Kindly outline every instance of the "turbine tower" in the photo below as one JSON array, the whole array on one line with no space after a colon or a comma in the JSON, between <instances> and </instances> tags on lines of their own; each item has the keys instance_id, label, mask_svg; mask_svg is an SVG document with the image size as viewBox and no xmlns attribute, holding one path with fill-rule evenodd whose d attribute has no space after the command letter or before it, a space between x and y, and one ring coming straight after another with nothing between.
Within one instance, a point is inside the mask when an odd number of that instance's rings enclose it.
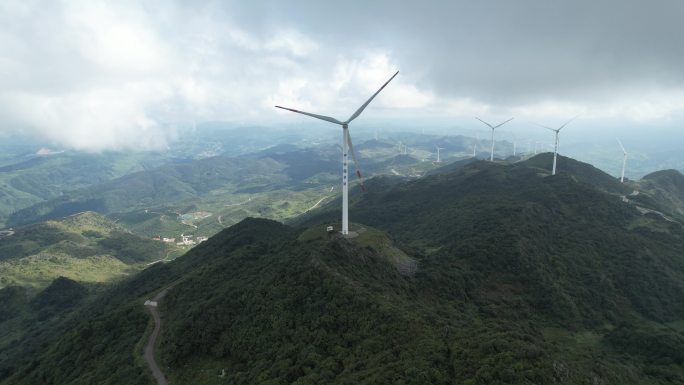
<instances>
[{"instance_id":1,"label":"turbine tower","mask_svg":"<svg viewBox=\"0 0 684 385\"><path fill-rule=\"evenodd\" d=\"M437 146L436 145L437 153L437 158L436 163L440 163L441 162L440 157L440 150L445 148L441 148Z\"/></svg>"},{"instance_id":2,"label":"turbine tower","mask_svg":"<svg viewBox=\"0 0 684 385\"><path fill-rule=\"evenodd\" d=\"M616 138L623 152L623 159L622 166L621 177L620 179L621 183L624 183L624 179L626 164L628 154L625 149L623 145L620 140Z\"/></svg>"},{"instance_id":3,"label":"turbine tower","mask_svg":"<svg viewBox=\"0 0 684 385\"><path fill-rule=\"evenodd\" d=\"M474 157L474 159L477 155L477 145L479 141L479 134L476 134L476 138L473 147L473 153L472 157Z\"/></svg>"},{"instance_id":4,"label":"turbine tower","mask_svg":"<svg viewBox=\"0 0 684 385\"><path fill-rule=\"evenodd\" d=\"M554 132L555 134L554 155L553 160L552 175L555 175L556 171L557 158L557 154L559 145L559 134L560 130L575 119L578 117L576 116L575 116L564 124L560 126L560 127L556 129L545 126L540 126L542 127L550 130Z\"/></svg>"},{"instance_id":5,"label":"turbine tower","mask_svg":"<svg viewBox=\"0 0 684 385\"><path fill-rule=\"evenodd\" d=\"M342 127L343 138L342 150L343 155L342 162L343 167L342 172L342 235L347 236L349 232L348 223L348 148L351 153L355 164L357 176L361 179L361 174L352 143L348 128L349 124L361 114L370 103L387 85L399 72L397 71L390 79L381 86L379 90L375 93L362 105L345 121L340 121L334 118L326 116L309 113L293 109L280 106L274 106L278 108L302 114L343 126Z\"/></svg>"},{"instance_id":6,"label":"turbine tower","mask_svg":"<svg viewBox=\"0 0 684 385\"><path fill-rule=\"evenodd\" d=\"M494 130L512 120L514 119L512 118L511 118L495 126L492 126L492 125L477 117L475 118L492 129L491 139L491 146L490 161L493 161L494 151Z\"/></svg>"}]
</instances>

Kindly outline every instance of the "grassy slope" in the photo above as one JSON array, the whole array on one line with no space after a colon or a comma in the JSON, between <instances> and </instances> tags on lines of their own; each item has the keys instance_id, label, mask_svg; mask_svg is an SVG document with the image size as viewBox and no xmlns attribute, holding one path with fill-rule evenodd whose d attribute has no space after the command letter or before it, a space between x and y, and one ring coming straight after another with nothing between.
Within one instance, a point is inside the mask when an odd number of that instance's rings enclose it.
<instances>
[{"instance_id":1,"label":"grassy slope","mask_svg":"<svg viewBox=\"0 0 684 385\"><path fill-rule=\"evenodd\" d=\"M82 282L104 282L122 277L138 270L147 263L164 258L176 248L160 242L142 238L124 231L110 220L91 212L86 212L66 218L60 221L49 221L16 229L15 235L0 239L0 287L14 285L45 287L57 277L63 276Z\"/></svg>"}]
</instances>

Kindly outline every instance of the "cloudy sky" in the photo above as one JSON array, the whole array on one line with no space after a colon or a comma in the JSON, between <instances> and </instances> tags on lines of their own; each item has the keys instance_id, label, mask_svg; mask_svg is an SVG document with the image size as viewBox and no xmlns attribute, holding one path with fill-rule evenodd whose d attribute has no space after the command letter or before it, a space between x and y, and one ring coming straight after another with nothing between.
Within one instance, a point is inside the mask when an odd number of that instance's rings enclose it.
<instances>
[{"instance_id":1,"label":"cloudy sky","mask_svg":"<svg viewBox=\"0 0 684 385\"><path fill-rule=\"evenodd\" d=\"M238 124L278 125L293 124L308 119L272 108L275 103L345 119L397 69L401 73L373 103L360 120L409 123L472 122L475 115L494 120L515 116L517 124L559 125L577 113L579 127L679 127L684 121L684 14L684 2L678 0L530 1L258 1L59 1L7 0L0 2L0 134L23 134L43 138L65 147L93 150L161 148L173 139L178 128L196 122L221 120Z\"/></svg>"}]
</instances>

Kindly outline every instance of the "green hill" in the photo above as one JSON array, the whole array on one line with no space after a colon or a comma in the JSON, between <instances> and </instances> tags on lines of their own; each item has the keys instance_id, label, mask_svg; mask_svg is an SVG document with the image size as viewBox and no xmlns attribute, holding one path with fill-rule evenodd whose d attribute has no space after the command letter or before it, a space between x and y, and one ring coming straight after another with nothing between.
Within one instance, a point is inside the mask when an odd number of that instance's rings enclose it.
<instances>
[{"instance_id":1,"label":"green hill","mask_svg":"<svg viewBox=\"0 0 684 385\"><path fill-rule=\"evenodd\" d=\"M48 221L17 228L12 236L0 238L0 287L18 285L37 287L45 286L61 275L82 282L103 282L122 277L137 271L148 263L166 258L172 252L178 250L175 246L133 235L106 218L92 212L85 212L57 221Z\"/></svg>"},{"instance_id":2,"label":"green hill","mask_svg":"<svg viewBox=\"0 0 684 385\"><path fill-rule=\"evenodd\" d=\"M679 171L673 170L662 170L644 176L638 183L636 187L638 194L629 197L637 202L654 205L660 211L684 221L684 176Z\"/></svg>"},{"instance_id":3,"label":"green hill","mask_svg":"<svg viewBox=\"0 0 684 385\"><path fill-rule=\"evenodd\" d=\"M0 227L5 223L11 214L24 208L50 200L58 198L75 190L85 188L147 168L159 166L166 159L163 155L152 153L117 153L91 154L69 151L66 152L42 156L33 155L15 156L12 163L0 166Z\"/></svg>"},{"instance_id":4,"label":"green hill","mask_svg":"<svg viewBox=\"0 0 684 385\"><path fill-rule=\"evenodd\" d=\"M679 223L641 213L631 203L623 201L599 171L578 163L575 176L567 162L565 171L551 177L539 166L523 162L512 164L474 162L451 171L403 183L382 178L369 181L369 193L354 196L351 213L357 238L343 239L324 231L324 226L338 218L338 207L326 207L299 229L266 220L248 219L223 231L171 263L155 265L100 295L97 300L62 315L60 319L32 334L30 342L0 346L0 384L81 384L152 383L139 359L142 339L150 321L141 302L175 282L160 306L164 322L158 357L173 384L679 384L684 383L684 227Z\"/></svg>"},{"instance_id":5,"label":"green hill","mask_svg":"<svg viewBox=\"0 0 684 385\"><path fill-rule=\"evenodd\" d=\"M557 158L557 173L563 173L571 175L579 181L591 185L600 190L611 192L627 192L628 190L614 177L589 164L578 161L574 159L559 155ZM535 167L550 173L552 168L553 160L553 153L541 153L528 159L523 162L526 166Z\"/></svg>"}]
</instances>

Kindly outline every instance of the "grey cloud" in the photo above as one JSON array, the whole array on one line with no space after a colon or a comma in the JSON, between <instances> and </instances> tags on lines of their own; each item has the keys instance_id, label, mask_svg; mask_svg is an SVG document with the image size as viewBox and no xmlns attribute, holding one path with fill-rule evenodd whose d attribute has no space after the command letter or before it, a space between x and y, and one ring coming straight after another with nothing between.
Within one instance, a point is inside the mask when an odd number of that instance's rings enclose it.
<instances>
[{"instance_id":1,"label":"grey cloud","mask_svg":"<svg viewBox=\"0 0 684 385\"><path fill-rule=\"evenodd\" d=\"M670 117L680 121L684 107L684 73L680 68L684 58L684 25L679 19L684 12L684 3L677 1L555 1L388 1L281 1L277 0L212 2L124 1L53 2L12 0L0 3L0 132L23 130L67 146L92 149L162 147L175 136L169 128L196 120L223 120L258 123L292 121L293 117L282 118L272 107L273 102L299 104L292 107L330 108L320 113L345 115L367 96L369 79L377 83L397 66L401 75L376 103L366 119L391 107L391 103L412 104L412 108L396 108L393 113L402 117L451 114L457 104L465 111L509 114L514 111L534 111L537 105L547 105L547 114L563 115L573 107L611 109L616 116L626 108L635 109L634 117ZM371 64L383 74L362 73Z\"/></svg>"},{"instance_id":2,"label":"grey cloud","mask_svg":"<svg viewBox=\"0 0 684 385\"><path fill-rule=\"evenodd\" d=\"M334 3L312 1L294 2L273 1L238 7L242 20L263 20L255 25L258 30L268 30L269 25L290 24L322 40L341 55L354 53L369 47L381 47L390 51L405 74L413 81L443 94L456 97L474 97L491 103L518 103L548 99L605 98L618 93L648 87L681 87L684 79L680 64L684 58L684 26L680 19L684 11L684 3L676 0L647 2L630 0L588 1L524 1L372 1L350 1Z\"/></svg>"}]
</instances>

